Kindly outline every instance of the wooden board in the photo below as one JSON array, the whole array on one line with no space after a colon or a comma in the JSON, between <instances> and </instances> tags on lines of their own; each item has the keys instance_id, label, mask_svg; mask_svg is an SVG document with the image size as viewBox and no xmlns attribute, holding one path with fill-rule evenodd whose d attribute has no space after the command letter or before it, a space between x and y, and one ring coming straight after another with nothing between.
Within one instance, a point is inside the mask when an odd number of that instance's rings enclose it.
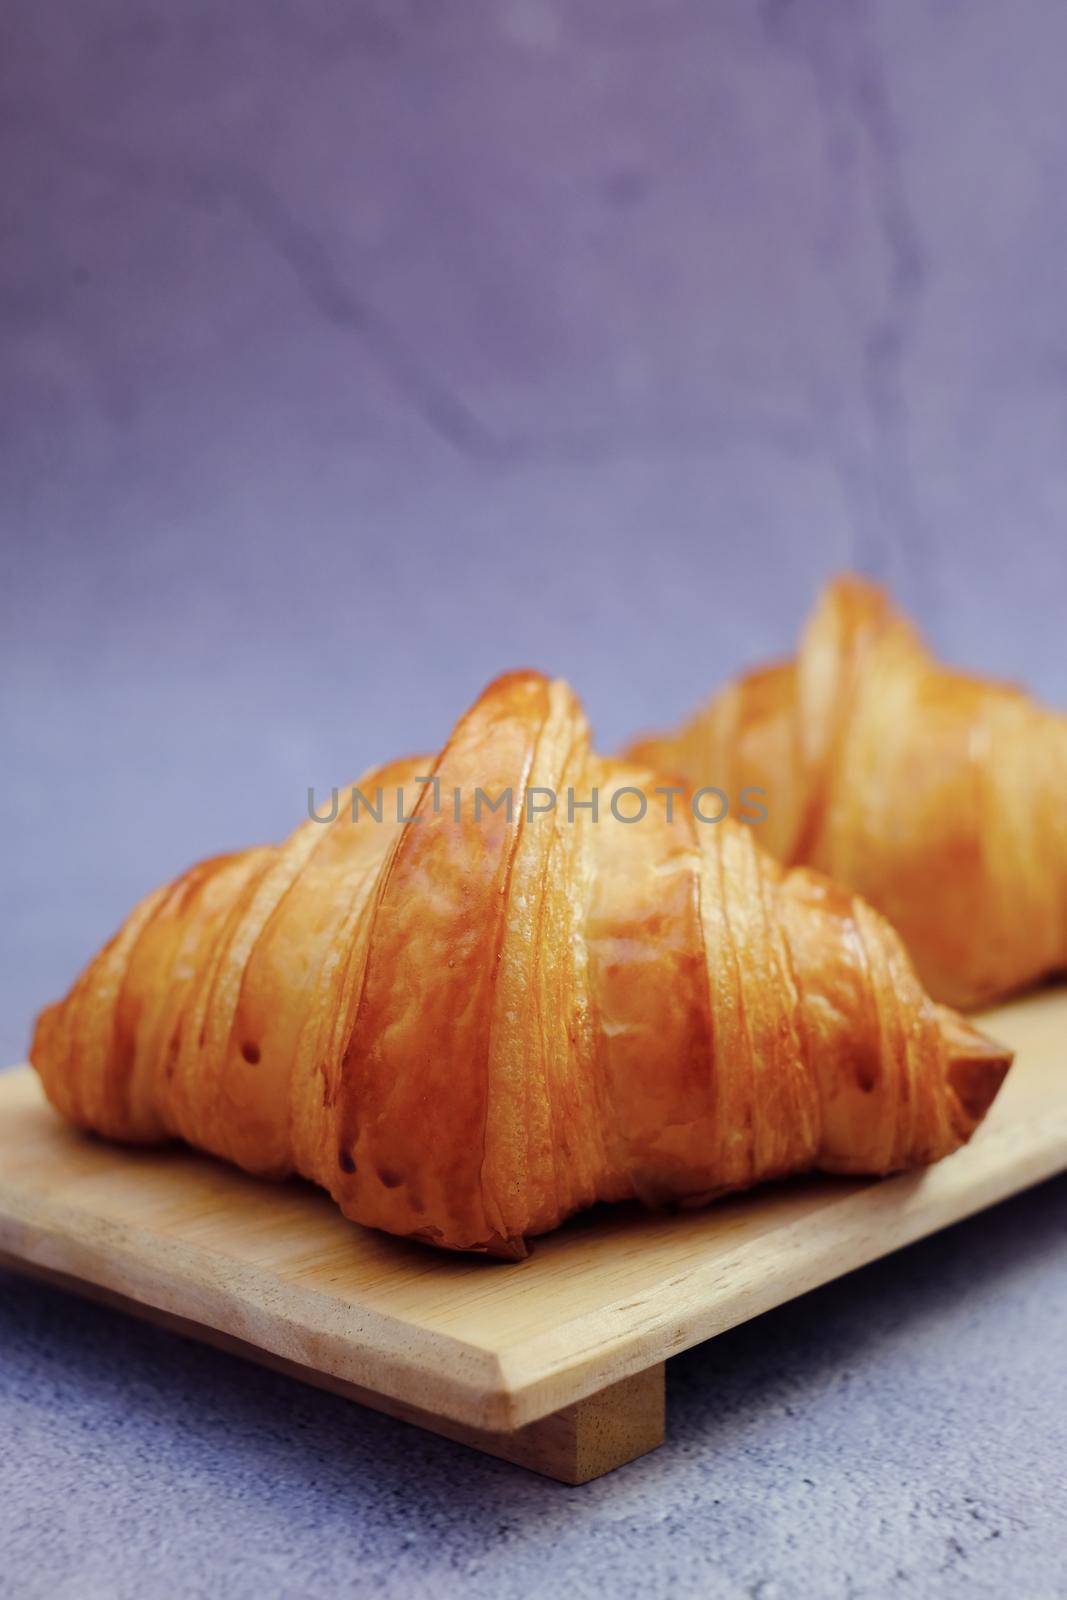
<instances>
[{"instance_id":1,"label":"wooden board","mask_svg":"<svg viewBox=\"0 0 1067 1600\"><path fill-rule=\"evenodd\" d=\"M1017 1061L989 1118L969 1147L934 1168L873 1183L822 1179L780 1185L693 1212L661 1216L622 1206L587 1215L537 1243L529 1260L515 1265L447 1255L370 1232L345 1221L326 1198L303 1184L267 1185L184 1149L139 1153L70 1131L50 1112L28 1067L0 1075L0 1248L6 1263L56 1279L399 1416L572 1482L595 1476L661 1441L664 1358L1067 1168L1067 989L1046 991L987 1016L982 1025L1017 1050Z\"/></svg>"}]
</instances>

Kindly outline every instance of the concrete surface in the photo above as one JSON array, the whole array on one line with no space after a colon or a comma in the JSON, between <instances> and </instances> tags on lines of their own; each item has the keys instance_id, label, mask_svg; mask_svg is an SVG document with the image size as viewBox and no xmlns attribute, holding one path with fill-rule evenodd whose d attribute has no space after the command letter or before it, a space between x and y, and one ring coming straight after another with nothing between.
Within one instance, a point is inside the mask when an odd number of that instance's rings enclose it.
<instances>
[{"instance_id":1,"label":"concrete surface","mask_svg":"<svg viewBox=\"0 0 1067 1600\"><path fill-rule=\"evenodd\" d=\"M31 1021L146 890L203 854L286 832L303 812L307 787L349 782L369 761L436 744L488 676L521 662L567 673L582 691L603 744L682 712L736 665L784 648L822 577L848 563L890 578L946 653L1067 702L1067 296L1066 10L1050 0L495 0L6 0L0 27L0 1060L23 1054ZM579 1495L566 1495L37 1290L4 1298L0 1587L21 1594L412 1592L779 1594L1053 1592L1063 1588L1063 1188L1053 1188L682 1363L681 1427L662 1456Z\"/></svg>"},{"instance_id":2,"label":"concrete surface","mask_svg":"<svg viewBox=\"0 0 1067 1600\"><path fill-rule=\"evenodd\" d=\"M4 1427L0 1466L0 1593L32 1600L139 1600L143 1596L225 1596L234 1600L330 1595L380 1596L395 1600L535 1600L694 1596L735 1600L865 1600L881 1596L1050 1600L1067 1592L1067 1367L1067 1179L1059 1180L678 1358L668 1366L668 1443L657 1453L581 1489L564 1488L114 1314L0 1276L0 1398Z\"/></svg>"}]
</instances>

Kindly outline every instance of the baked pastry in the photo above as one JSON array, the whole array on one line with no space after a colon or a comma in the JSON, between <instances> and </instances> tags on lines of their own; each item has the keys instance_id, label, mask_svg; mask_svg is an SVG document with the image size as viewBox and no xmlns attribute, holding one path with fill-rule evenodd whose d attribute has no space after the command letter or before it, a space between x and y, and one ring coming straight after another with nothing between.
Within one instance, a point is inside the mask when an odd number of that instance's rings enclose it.
<instances>
[{"instance_id":1,"label":"baked pastry","mask_svg":"<svg viewBox=\"0 0 1067 1600\"><path fill-rule=\"evenodd\" d=\"M445 1247L519 1257L526 1240L597 1201L689 1202L808 1169L871 1175L936 1160L966 1141L994 1097L1010 1055L926 998L892 929L860 901L809 871L785 872L740 824L700 825L684 798L656 793L656 774L590 753L587 724L569 687L528 671L497 679L465 715L437 759L398 762L368 774L327 823L310 817L282 844L208 860L144 900L61 1002L40 1015L31 1055L53 1105L70 1121L121 1141L183 1140L264 1176L299 1173L328 1189L348 1218Z\"/></svg>"},{"instance_id":2,"label":"baked pastry","mask_svg":"<svg viewBox=\"0 0 1067 1600\"><path fill-rule=\"evenodd\" d=\"M676 734L639 740L630 756L679 773L695 785L716 785L735 799L743 788L760 788L767 819L756 828L761 843L786 864L808 863L860 893L892 922L906 943L921 978L935 998L964 1009L984 1004L1067 967L1067 717L1042 707L1015 687L951 671L935 660L912 627L876 585L845 576L828 586L807 623L795 658L748 673L721 691Z\"/></svg>"}]
</instances>

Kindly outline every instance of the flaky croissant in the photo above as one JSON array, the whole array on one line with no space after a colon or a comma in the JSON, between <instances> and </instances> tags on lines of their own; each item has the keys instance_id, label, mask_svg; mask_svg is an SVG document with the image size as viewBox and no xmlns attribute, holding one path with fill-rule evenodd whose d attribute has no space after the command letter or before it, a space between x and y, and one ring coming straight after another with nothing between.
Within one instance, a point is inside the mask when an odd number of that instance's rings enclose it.
<instances>
[{"instance_id":1,"label":"flaky croissant","mask_svg":"<svg viewBox=\"0 0 1067 1600\"><path fill-rule=\"evenodd\" d=\"M583 714L567 685L524 672L497 680L461 720L437 760L402 761L369 774L328 824L310 816L285 843L206 861L143 901L62 1002L41 1014L31 1056L57 1109L72 1122L125 1141L180 1138L262 1175L302 1174L326 1188L350 1219L446 1247L520 1256L525 1240L599 1200L692 1201L806 1169L872 1174L935 1160L965 1142L993 1099L1011 1057L925 996L895 935L874 911L809 871L784 872L739 824L700 825L684 801L655 793L655 774L591 754Z\"/></svg>"},{"instance_id":2,"label":"flaky croissant","mask_svg":"<svg viewBox=\"0 0 1067 1600\"><path fill-rule=\"evenodd\" d=\"M694 785L713 785L728 793L755 786L765 791L759 841L785 864L808 863L866 897L899 931L927 988L937 999L962 1008L977 1006L1067 968L1067 717L1041 707L1015 687L953 672L938 663L878 586L848 576L829 585L806 624L795 658L751 672L716 695L675 735L638 741L629 756L676 772Z\"/></svg>"}]
</instances>

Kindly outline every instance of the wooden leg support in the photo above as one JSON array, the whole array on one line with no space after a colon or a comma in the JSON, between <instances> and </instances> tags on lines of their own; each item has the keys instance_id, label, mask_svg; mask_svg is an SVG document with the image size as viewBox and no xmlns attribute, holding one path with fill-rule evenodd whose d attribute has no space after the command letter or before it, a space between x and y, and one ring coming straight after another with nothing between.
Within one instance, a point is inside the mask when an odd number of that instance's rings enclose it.
<instances>
[{"instance_id":1,"label":"wooden leg support","mask_svg":"<svg viewBox=\"0 0 1067 1600\"><path fill-rule=\"evenodd\" d=\"M660 1363L509 1434L477 1431L414 1411L406 1418L438 1433L572 1486L588 1482L656 1448L664 1440L664 1363Z\"/></svg>"},{"instance_id":2,"label":"wooden leg support","mask_svg":"<svg viewBox=\"0 0 1067 1600\"><path fill-rule=\"evenodd\" d=\"M484 1431L288 1360L211 1329L181 1324L181 1319L148 1312L152 1320L336 1394L401 1421L573 1486L602 1476L661 1445L665 1435L665 1364L661 1362L512 1432Z\"/></svg>"},{"instance_id":3,"label":"wooden leg support","mask_svg":"<svg viewBox=\"0 0 1067 1600\"><path fill-rule=\"evenodd\" d=\"M663 1361L511 1433L477 1429L287 1359L231 1335L183 1317L148 1306L100 1286L0 1253L1 1265L102 1303L346 1398L397 1419L570 1485L586 1483L656 1448L664 1441L665 1367Z\"/></svg>"},{"instance_id":4,"label":"wooden leg support","mask_svg":"<svg viewBox=\"0 0 1067 1600\"><path fill-rule=\"evenodd\" d=\"M141 1308L141 1314L187 1335L257 1362L401 1421L571 1485L586 1483L660 1446L665 1437L665 1364L661 1362L512 1432L482 1430L275 1355L223 1333Z\"/></svg>"}]
</instances>

